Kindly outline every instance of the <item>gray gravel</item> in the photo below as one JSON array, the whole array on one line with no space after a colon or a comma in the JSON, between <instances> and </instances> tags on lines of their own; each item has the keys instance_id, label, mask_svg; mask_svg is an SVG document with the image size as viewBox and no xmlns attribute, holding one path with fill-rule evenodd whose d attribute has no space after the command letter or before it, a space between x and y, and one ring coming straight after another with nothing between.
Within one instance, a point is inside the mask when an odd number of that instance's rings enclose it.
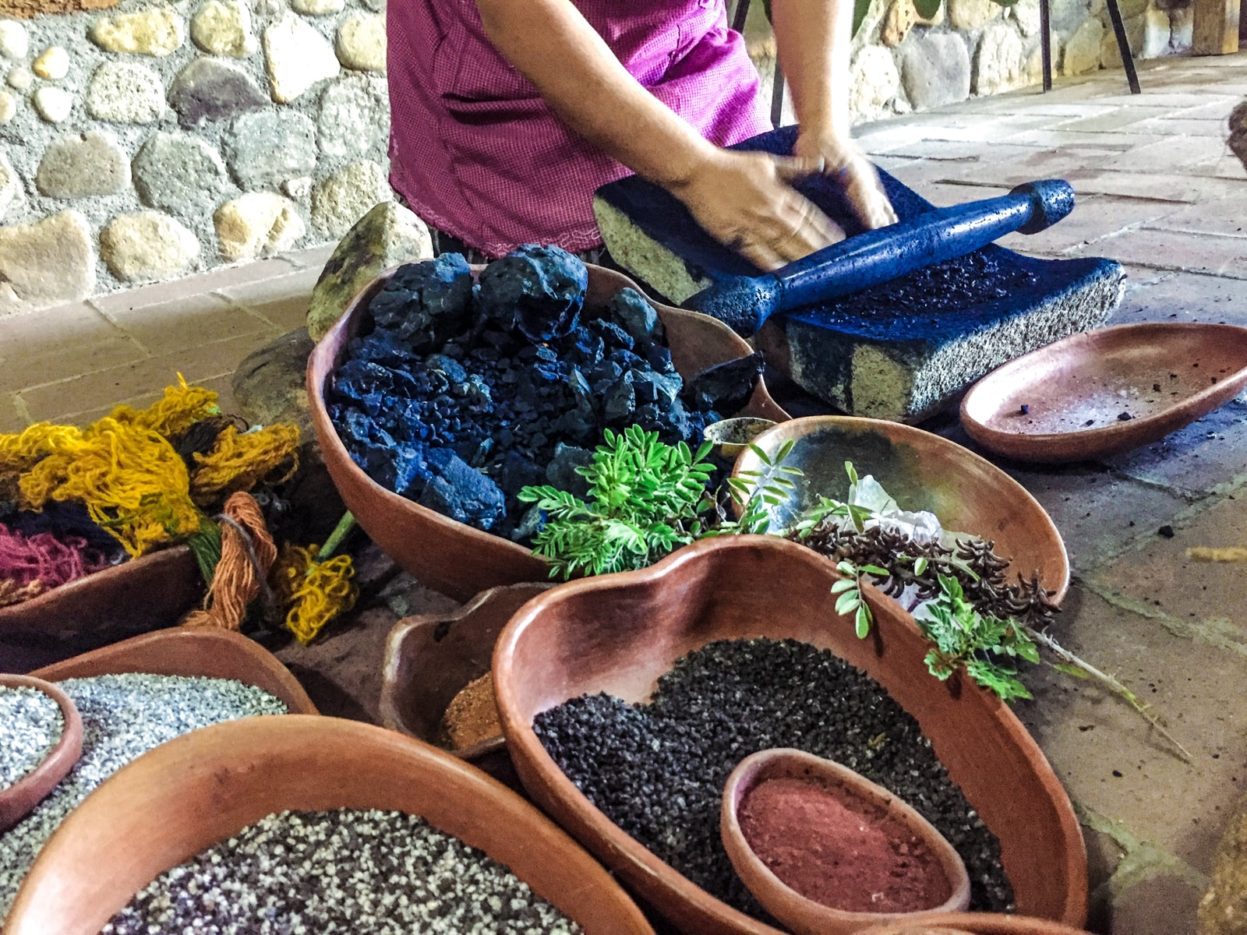
<instances>
[{"instance_id":1,"label":"gray gravel","mask_svg":"<svg viewBox=\"0 0 1247 935\"><path fill-rule=\"evenodd\" d=\"M38 766L58 742L64 727L64 719L59 706L51 697L36 688L0 686L0 790L15 784Z\"/></svg>"},{"instance_id":2,"label":"gray gravel","mask_svg":"<svg viewBox=\"0 0 1247 935\"><path fill-rule=\"evenodd\" d=\"M265 691L233 680L140 674L123 674L62 681L59 685L77 705L83 724L83 755L50 796L16 826L0 836L0 923L6 916L20 884L42 846L68 814L105 779L132 760L160 744L201 727L249 716L285 714L285 704Z\"/></svg>"},{"instance_id":3,"label":"gray gravel","mask_svg":"<svg viewBox=\"0 0 1247 935\"><path fill-rule=\"evenodd\" d=\"M269 816L156 879L103 929L101 935L157 935L192 932L207 935L407 935L411 932L486 935L494 933L579 933L581 929L536 895L509 870L458 839L435 830L418 817L392 811L340 810L310 813L285 812Z\"/></svg>"}]
</instances>

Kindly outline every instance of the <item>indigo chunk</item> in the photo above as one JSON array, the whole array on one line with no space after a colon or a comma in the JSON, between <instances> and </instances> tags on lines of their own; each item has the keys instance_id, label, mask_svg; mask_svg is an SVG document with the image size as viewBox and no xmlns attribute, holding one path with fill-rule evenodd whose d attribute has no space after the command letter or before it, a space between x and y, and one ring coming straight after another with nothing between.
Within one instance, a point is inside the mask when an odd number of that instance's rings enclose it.
<instances>
[{"instance_id":1,"label":"indigo chunk","mask_svg":"<svg viewBox=\"0 0 1247 935\"><path fill-rule=\"evenodd\" d=\"M516 327L526 337L535 342L550 341L564 336L574 329L583 305L588 283L587 267L578 258L556 246L523 245L487 267L480 277L479 312L508 331Z\"/></svg>"}]
</instances>

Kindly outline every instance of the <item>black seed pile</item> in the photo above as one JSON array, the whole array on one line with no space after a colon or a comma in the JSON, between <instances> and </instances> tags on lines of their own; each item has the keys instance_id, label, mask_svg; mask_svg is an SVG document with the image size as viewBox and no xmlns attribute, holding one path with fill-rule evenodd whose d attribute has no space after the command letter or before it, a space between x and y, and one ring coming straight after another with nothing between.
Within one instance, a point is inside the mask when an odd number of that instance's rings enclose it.
<instances>
[{"instance_id":1,"label":"black seed pile","mask_svg":"<svg viewBox=\"0 0 1247 935\"><path fill-rule=\"evenodd\" d=\"M327 400L330 416L353 460L379 484L456 520L524 542L535 532L540 513L515 499L522 486L547 483L582 494L585 483L574 471L588 462L606 427L621 429L634 424L659 433L665 442L699 441L703 426L743 407L762 368L758 355L724 363L686 383L674 366L658 312L634 289L621 290L600 312L584 310L588 274L583 262L558 248L528 246L488 266L475 286L464 258L456 254L402 267L370 301L367 318L335 373Z\"/></svg>"},{"instance_id":2,"label":"black seed pile","mask_svg":"<svg viewBox=\"0 0 1247 935\"><path fill-rule=\"evenodd\" d=\"M768 918L736 876L722 846L719 831L721 792L729 772L745 757L764 748L793 747L840 762L895 793L922 814L951 842L966 863L972 885L971 908L1003 912L1013 909L1013 894L1001 867L999 844L947 775L916 723L875 681L830 653L797 641L756 640L716 641L684 657L661 679L650 703L634 706L606 694L578 697L535 718L534 731L554 760L591 801L632 837L708 892L756 918Z\"/></svg>"},{"instance_id":3,"label":"black seed pile","mask_svg":"<svg viewBox=\"0 0 1247 935\"><path fill-rule=\"evenodd\" d=\"M101 935L147 935L179 933L281 935L407 935L411 932L486 935L503 932L527 935L580 932L581 928L534 894L524 882L482 852L430 827L420 818L393 811L341 810L309 813L284 812L267 817L155 879L103 928Z\"/></svg>"}]
</instances>

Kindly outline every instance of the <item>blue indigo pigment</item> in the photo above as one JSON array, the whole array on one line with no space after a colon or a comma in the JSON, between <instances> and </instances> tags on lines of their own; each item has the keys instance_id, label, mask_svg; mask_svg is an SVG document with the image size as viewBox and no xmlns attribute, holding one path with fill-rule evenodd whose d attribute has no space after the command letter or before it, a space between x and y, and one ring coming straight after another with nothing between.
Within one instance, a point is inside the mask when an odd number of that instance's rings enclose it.
<instances>
[{"instance_id":1,"label":"blue indigo pigment","mask_svg":"<svg viewBox=\"0 0 1247 935\"><path fill-rule=\"evenodd\" d=\"M713 642L683 657L661 678L650 702L633 705L606 694L576 697L535 717L533 727L542 744L570 780L620 828L697 885L736 908L760 919L768 918L735 873L720 841L721 792L728 775L743 758L761 750L787 746L837 761L896 794L930 821L951 843L966 863L972 886L971 909L1005 911L1013 909L1013 894L1002 869L999 843L954 784L915 721L872 678L825 650L794 640L751 639Z\"/></svg>"},{"instance_id":2,"label":"blue indigo pigment","mask_svg":"<svg viewBox=\"0 0 1247 935\"><path fill-rule=\"evenodd\" d=\"M574 469L587 463L604 430L636 424L659 433L665 442L699 441L704 426L740 409L747 402L762 366L758 354L724 363L686 383L675 369L658 312L634 289L621 290L601 311L584 308L589 273L581 261L556 246L524 246L488 266L475 285L465 259L456 253L401 267L374 297L333 378L328 398L329 413L353 461L378 483L422 505L480 529L526 542L536 530L540 514L515 499L525 485L551 483L581 494L584 485Z\"/></svg>"}]
</instances>

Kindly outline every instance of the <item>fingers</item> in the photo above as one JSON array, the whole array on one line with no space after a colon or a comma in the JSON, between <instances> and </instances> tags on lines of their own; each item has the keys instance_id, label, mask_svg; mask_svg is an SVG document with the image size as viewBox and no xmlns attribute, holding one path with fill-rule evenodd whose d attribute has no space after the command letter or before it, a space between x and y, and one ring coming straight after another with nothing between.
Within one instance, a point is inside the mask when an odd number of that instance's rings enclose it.
<instances>
[{"instance_id":1,"label":"fingers","mask_svg":"<svg viewBox=\"0 0 1247 935\"><path fill-rule=\"evenodd\" d=\"M826 160L821 156L773 156L772 160L779 178L783 181L791 183L800 181L813 175L820 174L826 170Z\"/></svg>"},{"instance_id":2,"label":"fingers","mask_svg":"<svg viewBox=\"0 0 1247 935\"><path fill-rule=\"evenodd\" d=\"M898 219L894 209L882 187L877 174L869 164L855 160L842 170L842 176L850 205L856 216L866 229L871 230L897 223Z\"/></svg>"}]
</instances>

